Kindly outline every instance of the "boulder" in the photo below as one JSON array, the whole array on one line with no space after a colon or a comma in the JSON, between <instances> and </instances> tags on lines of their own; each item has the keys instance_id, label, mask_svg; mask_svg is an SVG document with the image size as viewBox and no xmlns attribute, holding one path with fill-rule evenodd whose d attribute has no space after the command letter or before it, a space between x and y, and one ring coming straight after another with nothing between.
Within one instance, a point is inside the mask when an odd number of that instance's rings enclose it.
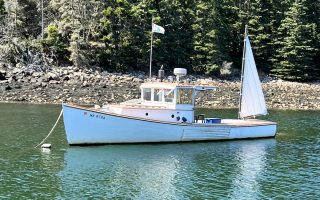
<instances>
[{"instance_id":1,"label":"boulder","mask_svg":"<svg viewBox=\"0 0 320 200\"><path fill-rule=\"evenodd\" d=\"M56 80L51 80L50 79L49 84L57 84L60 83Z\"/></svg>"},{"instance_id":2,"label":"boulder","mask_svg":"<svg viewBox=\"0 0 320 200\"><path fill-rule=\"evenodd\" d=\"M48 84L46 82L42 82L41 85L41 87L46 87Z\"/></svg>"},{"instance_id":3,"label":"boulder","mask_svg":"<svg viewBox=\"0 0 320 200\"><path fill-rule=\"evenodd\" d=\"M35 72L31 75L34 77L38 77L42 76L42 73L40 72Z\"/></svg>"},{"instance_id":4,"label":"boulder","mask_svg":"<svg viewBox=\"0 0 320 200\"><path fill-rule=\"evenodd\" d=\"M12 71L13 74L19 74L23 72L23 70L19 68L14 68Z\"/></svg>"},{"instance_id":5,"label":"boulder","mask_svg":"<svg viewBox=\"0 0 320 200\"><path fill-rule=\"evenodd\" d=\"M49 73L45 74L44 78L45 76L45 80L46 79L49 81L53 80L58 81L59 79L58 75L57 74L52 72L47 72Z\"/></svg>"},{"instance_id":6,"label":"boulder","mask_svg":"<svg viewBox=\"0 0 320 200\"><path fill-rule=\"evenodd\" d=\"M32 83L36 83L37 81L37 79L35 78L31 78L30 82Z\"/></svg>"},{"instance_id":7,"label":"boulder","mask_svg":"<svg viewBox=\"0 0 320 200\"><path fill-rule=\"evenodd\" d=\"M0 80L6 80L6 76L7 74L5 70L0 70Z\"/></svg>"},{"instance_id":8,"label":"boulder","mask_svg":"<svg viewBox=\"0 0 320 200\"><path fill-rule=\"evenodd\" d=\"M5 85L5 90L7 91L12 89L8 84L6 87Z\"/></svg>"}]
</instances>

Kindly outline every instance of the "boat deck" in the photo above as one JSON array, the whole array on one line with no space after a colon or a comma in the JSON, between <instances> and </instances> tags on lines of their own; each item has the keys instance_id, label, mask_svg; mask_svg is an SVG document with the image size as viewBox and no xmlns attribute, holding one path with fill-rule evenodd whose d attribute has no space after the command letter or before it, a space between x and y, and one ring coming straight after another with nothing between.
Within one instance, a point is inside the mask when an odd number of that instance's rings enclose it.
<instances>
[{"instance_id":1,"label":"boat deck","mask_svg":"<svg viewBox=\"0 0 320 200\"><path fill-rule=\"evenodd\" d=\"M244 126L242 127L255 126L263 126L272 125L276 125L277 123L269 121L256 119L247 119L243 120L233 119L221 119L221 123L204 123L204 120L198 120L192 125L209 126L219 125L234 126L239 127Z\"/></svg>"}]
</instances>

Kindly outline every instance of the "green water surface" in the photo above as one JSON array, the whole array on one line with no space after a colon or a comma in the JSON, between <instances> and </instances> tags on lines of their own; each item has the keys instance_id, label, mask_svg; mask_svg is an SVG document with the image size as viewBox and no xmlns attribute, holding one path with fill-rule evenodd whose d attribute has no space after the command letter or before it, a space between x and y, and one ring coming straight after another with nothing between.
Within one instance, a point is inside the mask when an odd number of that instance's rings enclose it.
<instances>
[{"instance_id":1,"label":"green water surface","mask_svg":"<svg viewBox=\"0 0 320 200\"><path fill-rule=\"evenodd\" d=\"M0 199L320 199L320 111L271 111L267 119L278 122L278 133L275 139L266 139L173 144L108 145L92 147L69 147L66 142L62 121L47 142L53 145L52 150L43 150L39 148L32 148L47 135L59 114L61 106L57 105L5 104L0 104ZM230 117L234 118L238 115L236 110L218 110L198 109L197 113L204 113L209 117Z\"/></svg>"}]
</instances>

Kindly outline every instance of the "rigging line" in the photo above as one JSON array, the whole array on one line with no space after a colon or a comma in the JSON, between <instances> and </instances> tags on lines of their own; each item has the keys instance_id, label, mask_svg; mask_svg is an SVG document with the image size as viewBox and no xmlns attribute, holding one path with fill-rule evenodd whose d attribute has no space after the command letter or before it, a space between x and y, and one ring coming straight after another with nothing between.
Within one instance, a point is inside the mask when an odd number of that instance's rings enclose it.
<instances>
[{"instance_id":1,"label":"rigging line","mask_svg":"<svg viewBox=\"0 0 320 200\"><path fill-rule=\"evenodd\" d=\"M36 148L42 144L51 134L55 128L59 121L63 113L63 112L62 108L61 111L57 120L49 133L39 144L34 147L35 148Z\"/></svg>"}]
</instances>

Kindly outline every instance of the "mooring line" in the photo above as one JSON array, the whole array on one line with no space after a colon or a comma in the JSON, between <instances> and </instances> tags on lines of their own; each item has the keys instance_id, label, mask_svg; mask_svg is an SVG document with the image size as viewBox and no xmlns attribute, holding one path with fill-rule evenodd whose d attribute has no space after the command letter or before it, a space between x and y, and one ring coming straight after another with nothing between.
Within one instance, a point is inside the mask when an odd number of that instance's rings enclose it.
<instances>
[{"instance_id":1,"label":"mooring line","mask_svg":"<svg viewBox=\"0 0 320 200\"><path fill-rule=\"evenodd\" d=\"M34 147L35 148L36 148L44 142L51 134L55 128L59 121L63 113L63 109L61 109L61 111L57 120L49 133L39 144Z\"/></svg>"}]
</instances>

